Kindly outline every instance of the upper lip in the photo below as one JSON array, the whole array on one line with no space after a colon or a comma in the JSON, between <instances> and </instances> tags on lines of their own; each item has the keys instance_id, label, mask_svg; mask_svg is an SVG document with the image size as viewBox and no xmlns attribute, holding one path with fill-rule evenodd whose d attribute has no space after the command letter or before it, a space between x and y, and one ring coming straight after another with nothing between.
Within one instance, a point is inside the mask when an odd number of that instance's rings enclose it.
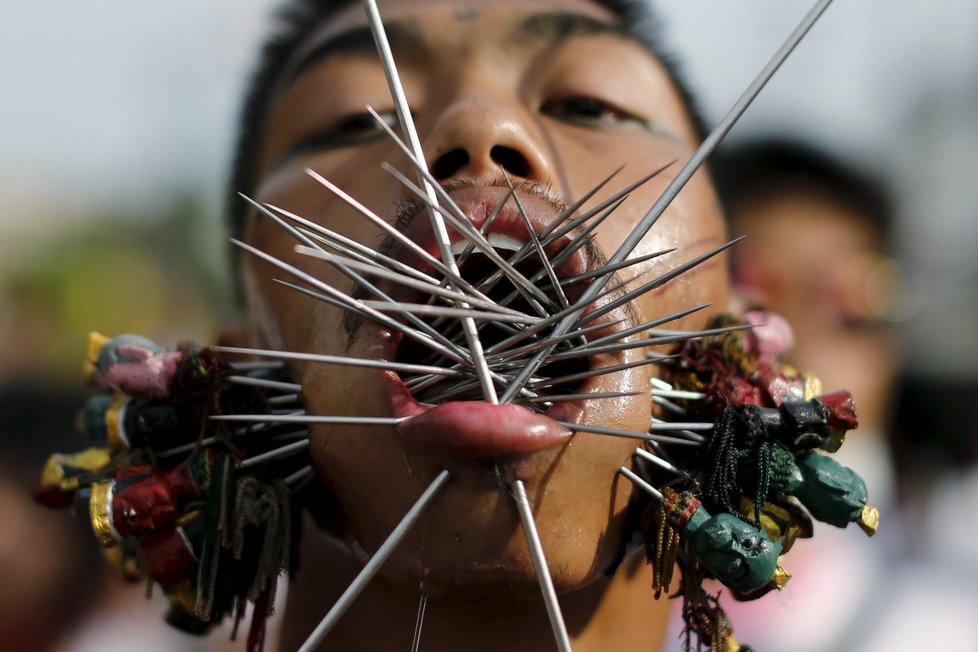
<instances>
[{"instance_id":1,"label":"upper lip","mask_svg":"<svg viewBox=\"0 0 978 652\"><path fill-rule=\"evenodd\" d=\"M509 199L490 226L485 235L498 234L510 236L522 243L529 241L527 222L535 235L540 236L556 217L554 207L549 203L535 196L517 190L514 194L525 211L526 220L516 207L516 198ZM465 215L469 223L477 230L481 230L489 217L506 197L509 189L496 186L476 186L452 191L448 194ZM427 220L416 219L409 228L414 234L419 246L435 258L440 258L439 248L433 231ZM563 278L582 273L589 267L585 252L580 249L555 271ZM552 255L573 239L573 234L566 234L546 246L547 255ZM454 244L467 238L463 235L447 223L450 242Z\"/></svg>"},{"instance_id":2,"label":"upper lip","mask_svg":"<svg viewBox=\"0 0 978 652\"><path fill-rule=\"evenodd\" d=\"M585 402L580 400L556 403L543 416L512 404L498 407L478 404L444 403L427 417L418 419L433 409L414 400L396 372L387 372L387 396L391 411L395 416L410 417L398 430L402 436L418 445L455 454L489 456L526 454L562 444L572 434L554 420L576 423L584 418ZM486 233L510 236L522 244L529 240L528 226L538 237L556 217L555 208L544 200L517 190L516 194L526 214L525 219L518 210L513 199L509 199ZM475 229L481 229L490 215L506 197L509 189L495 186L480 186L451 191L450 195ZM417 219L407 228L407 235L429 254L440 259L438 243L427 219ZM584 249L580 248L555 270L559 279L587 272L590 263ZM385 337L381 357L393 360L396 356L399 337ZM565 234L546 247L548 256L552 256L574 238L573 234ZM450 241L454 244L467 238L448 224ZM408 255L406 248L398 247L391 254L402 261ZM391 295L397 300L409 296L404 290L392 288ZM617 328L611 323L608 328L592 333L593 337L604 335ZM486 424L483 428L465 416L470 412ZM573 303L578 292L569 293L568 300ZM578 391L588 391L589 380ZM418 261L414 259L409 263L418 266ZM598 363L591 359L592 368Z\"/></svg>"}]
</instances>

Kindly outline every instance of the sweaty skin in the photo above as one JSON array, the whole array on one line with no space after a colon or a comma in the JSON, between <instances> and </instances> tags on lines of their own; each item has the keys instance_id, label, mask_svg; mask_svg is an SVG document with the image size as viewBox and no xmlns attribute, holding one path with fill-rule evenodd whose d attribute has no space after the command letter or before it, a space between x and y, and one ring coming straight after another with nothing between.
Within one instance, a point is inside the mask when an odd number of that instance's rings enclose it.
<instances>
[{"instance_id":1,"label":"sweaty skin","mask_svg":"<svg viewBox=\"0 0 978 652\"><path fill-rule=\"evenodd\" d=\"M603 576L621 549L625 508L634 489L615 472L630 461L636 441L581 433L531 453L506 456L459 455L442 445L448 435L439 432L435 444L404 440L393 427L313 427L311 455L335 516L327 532L307 526L302 542L300 571L291 585L282 649L295 649L441 468L450 469L452 480L327 641L329 649L399 649L409 645L420 587L430 594L423 649L538 650L554 645L509 487L516 478L524 481L576 650L648 647L662 636L653 623L669 606L652 600L646 575L626 563L611 582ZM478 186L499 184L501 166L514 181L540 184L553 199L570 204L621 165L626 168L587 205L594 205L623 186L673 161L677 162L640 189L597 230L594 244L601 257L609 258L696 147L695 133L681 100L659 63L639 45L597 24L614 25L616 20L607 10L583 0L492 1L391 0L380 4L429 165L442 181L465 180ZM310 167L390 221L409 194L379 166L384 160L411 176L409 163L364 115L368 104L385 116L394 112L381 66L371 47L331 48L327 56L315 56L322 46L366 25L359 3L341 10L320 29L281 76L262 145L257 200L278 205L373 247L382 243L383 234L303 172ZM284 288L272 280L282 275L263 263L246 258L244 272L254 345L371 358L389 356L392 334L367 321L350 341L341 311ZM632 256L675 247L678 251L637 266L647 279L724 242L724 226L709 180L700 173L687 186ZM393 416L384 372L308 364L294 367L311 414ZM725 306L728 285L722 256L611 314L625 327L701 303ZM640 395L587 402L573 416L576 422L642 432L649 425L649 366L603 376L588 384L588 392L624 391ZM245 241L346 291L351 282L327 264L294 253L294 240L270 221L252 217ZM595 364L608 365L642 359L644 349L599 356ZM410 223L405 232L418 242L431 237L425 216ZM700 328L707 315L699 312L668 327ZM383 612L384 627L368 626L366 621Z\"/></svg>"}]
</instances>

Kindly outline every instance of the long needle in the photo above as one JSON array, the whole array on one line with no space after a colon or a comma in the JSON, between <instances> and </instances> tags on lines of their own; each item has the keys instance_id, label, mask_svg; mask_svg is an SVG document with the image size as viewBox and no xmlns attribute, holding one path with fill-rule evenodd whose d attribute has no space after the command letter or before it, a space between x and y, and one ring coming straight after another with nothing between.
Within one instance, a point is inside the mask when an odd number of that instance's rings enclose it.
<instances>
[{"instance_id":1,"label":"long needle","mask_svg":"<svg viewBox=\"0 0 978 652\"><path fill-rule=\"evenodd\" d=\"M415 629L411 648L411 652L418 652L420 643L422 627L425 615L428 598L428 594L422 590L421 597L420 597Z\"/></svg>"},{"instance_id":2,"label":"long needle","mask_svg":"<svg viewBox=\"0 0 978 652\"><path fill-rule=\"evenodd\" d=\"M310 442L308 438L306 438L279 448L271 450L244 460L243 459L238 468L244 470L272 459L276 459L284 456L298 452L303 449L308 447Z\"/></svg>"},{"instance_id":3,"label":"long needle","mask_svg":"<svg viewBox=\"0 0 978 652\"><path fill-rule=\"evenodd\" d=\"M607 263L613 265L625 260L638 245L669 205L730 130L754 99L828 6L832 0L818 0L814 6L736 102L727 114L707 137L662 194L653 204L634 230L628 235ZM549 354L546 349L536 354L513 380L501 397L502 402L510 401L533 375ZM592 301L612 275L610 271L606 276L598 277L584 292L579 303ZM583 306L579 311L564 318L554 331L558 336L568 331L583 311Z\"/></svg>"},{"instance_id":4,"label":"long needle","mask_svg":"<svg viewBox=\"0 0 978 652\"><path fill-rule=\"evenodd\" d=\"M514 192L513 200L527 230L527 234L531 245L535 249L544 270L557 297L560 302L560 306L564 308L568 307L569 303L552 264L544 249L525 209L518 195ZM503 171L505 180L510 190L515 192L515 187L507 174Z\"/></svg>"},{"instance_id":5,"label":"long needle","mask_svg":"<svg viewBox=\"0 0 978 652\"><path fill-rule=\"evenodd\" d=\"M750 325L744 325L697 331L690 331L624 342L620 342L595 346L580 346L564 352L554 354L548 358L548 361L556 361L597 354L649 346L656 346L680 342L748 329Z\"/></svg>"},{"instance_id":6,"label":"long needle","mask_svg":"<svg viewBox=\"0 0 978 652\"><path fill-rule=\"evenodd\" d=\"M612 392L591 392L551 396L543 396L526 399L530 403L543 403L569 401L584 400L590 400L614 398L619 398L643 394L645 392L630 392L614 391Z\"/></svg>"},{"instance_id":7,"label":"long needle","mask_svg":"<svg viewBox=\"0 0 978 652\"><path fill-rule=\"evenodd\" d=\"M657 489L629 469L623 466L619 470L619 472L633 482L637 486L660 502L664 500L663 494Z\"/></svg>"},{"instance_id":8,"label":"long needle","mask_svg":"<svg viewBox=\"0 0 978 652\"><path fill-rule=\"evenodd\" d=\"M591 341L586 344L561 354L553 354L547 361L558 360L557 355L563 355L568 358L577 357L595 352L600 352L597 347L607 342L613 342L637 333L653 329L658 325L679 319L710 306L712 304L702 304L689 309L667 315ZM490 359L505 359L519 355L524 355L548 346L552 343L559 342L581 336L598 329L608 327L612 324L602 323L575 330L560 336L554 336L519 347L505 350L501 353L495 353L495 346L487 350L491 353ZM670 343L658 339L650 344L651 338L635 342L626 343L622 346L606 350L624 349L648 345ZM705 333L687 333L688 337L676 341L683 341Z\"/></svg>"},{"instance_id":9,"label":"long needle","mask_svg":"<svg viewBox=\"0 0 978 652\"><path fill-rule=\"evenodd\" d=\"M568 652L572 650L556 594L524 486L522 480L515 480L512 485L513 494L519 513L543 596L544 601L559 650L563 652Z\"/></svg>"},{"instance_id":10,"label":"long needle","mask_svg":"<svg viewBox=\"0 0 978 652\"><path fill-rule=\"evenodd\" d=\"M498 312L492 312L462 307L452 307L403 302L394 303L383 301L363 300L359 303L364 306L380 312L392 312L404 314L451 316L460 316L472 319L490 320L496 322L503 323L507 322L516 323L532 324L540 322L541 318L517 314Z\"/></svg>"},{"instance_id":11,"label":"long needle","mask_svg":"<svg viewBox=\"0 0 978 652\"><path fill-rule=\"evenodd\" d=\"M244 198L254 205L260 211L288 232L305 245L297 245L296 249L302 253L306 253L305 249L328 258L332 255L321 248L316 242L283 219L249 198ZM394 303L393 299L382 291L369 280L356 272L348 265L343 263L360 264L349 259L334 257L328 259L338 270L360 286L386 302ZM420 331L425 333L434 339L451 348L453 344L413 314L408 314L404 317ZM376 271L376 267L371 263L370 271Z\"/></svg>"},{"instance_id":12,"label":"long needle","mask_svg":"<svg viewBox=\"0 0 978 652\"><path fill-rule=\"evenodd\" d=\"M528 386L533 389L539 389L574 382L578 382L596 376L608 374L641 366L660 363L662 359L656 358L650 358L648 359L628 362L594 369L590 369L586 371L529 383Z\"/></svg>"},{"instance_id":13,"label":"long needle","mask_svg":"<svg viewBox=\"0 0 978 652\"><path fill-rule=\"evenodd\" d=\"M701 442L675 437L645 433L641 433L614 428L560 421L555 422L573 431L585 432L593 434L608 435L654 442L696 446Z\"/></svg>"},{"instance_id":14,"label":"long needle","mask_svg":"<svg viewBox=\"0 0 978 652\"><path fill-rule=\"evenodd\" d=\"M675 159L625 187L573 219L558 230L546 228L540 237L545 245L561 237L592 217L614 204L618 204L626 199L630 193L656 176L675 163ZM603 186L611 177L600 183L598 187ZM619 168L614 175L623 168ZM579 202L574 205L579 207ZM588 194L593 194L593 190Z\"/></svg>"},{"instance_id":15,"label":"long needle","mask_svg":"<svg viewBox=\"0 0 978 652\"><path fill-rule=\"evenodd\" d=\"M231 242L246 251L287 272L318 289L330 297L329 302L334 305L365 315L371 319L391 328L398 330L426 346L457 362L463 362L461 358L453 351L432 340L414 329L408 328L380 313L365 306L362 302L352 298L326 283L279 259L251 246L232 238ZM313 296L318 296L314 293L307 292ZM305 290L296 287L300 292Z\"/></svg>"},{"instance_id":16,"label":"long needle","mask_svg":"<svg viewBox=\"0 0 978 652\"><path fill-rule=\"evenodd\" d=\"M325 260L329 262L337 262L343 265L420 291L438 295L457 301L463 301L475 306L497 311L518 315L523 313L502 306L493 301L484 301L476 297L471 297L454 290L447 289L438 284L423 281L392 271L388 268L372 263L365 263L350 259L344 256L331 254L320 249L297 245L295 249L297 253Z\"/></svg>"},{"instance_id":17,"label":"long needle","mask_svg":"<svg viewBox=\"0 0 978 652\"><path fill-rule=\"evenodd\" d=\"M295 360L383 369L402 372L430 374L444 376L456 376L465 375L459 370L434 366L350 357L307 353L223 346L210 347L216 351L220 352L278 358L285 360Z\"/></svg>"},{"instance_id":18,"label":"long needle","mask_svg":"<svg viewBox=\"0 0 978 652\"><path fill-rule=\"evenodd\" d=\"M635 453L636 455L645 460L666 470L678 475L685 475L685 472L679 469L660 457L657 456L641 448L636 448Z\"/></svg>"},{"instance_id":19,"label":"long needle","mask_svg":"<svg viewBox=\"0 0 978 652\"><path fill-rule=\"evenodd\" d=\"M387 426L397 426L411 417L376 417L354 416L328 416L293 414L283 415L261 414L234 414L232 415L213 415L208 418L217 421L262 423L290 423L313 424L340 425Z\"/></svg>"},{"instance_id":20,"label":"long needle","mask_svg":"<svg viewBox=\"0 0 978 652\"><path fill-rule=\"evenodd\" d=\"M674 252L676 248L670 248L623 261L615 265L605 265L597 269L593 270L574 276L564 278L561 282L562 286L566 286L594 278L608 271L618 271L622 269L643 263L655 258Z\"/></svg>"},{"instance_id":21,"label":"long needle","mask_svg":"<svg viewBox=\"0 0 978 652\"><path fill-rule=\"evenodd\" d=\"M380 14L375 0L363 0L363 5L367 15L369 25L377 47L401 126L419 164L422 170L428 171L421 145L390 47ZM485 401L492 404L498 403L496 391L486 362L484 358L475 321L467 317L461 317L462 325L469 348L473 364L480 383ZM460 275L451 248L450 239L444 222L436 209L438 201L434 186L423 176L419 174L419 180L425 188L428 213L443 262L456 275ZM466 304L462 303L458 306L464 308Z\"/></svg>"},{"instance_id":22,"label":"long needle","mask_svg":"<svg viewBox=\"0 0 978 652\"><path fill-rule=\"evenodd\" d=\"M621 296L583 317L578 321L578 325L588 322L610 312L615 309L650 291L659 287L703 263L736 244L746 236L741 236L706 252L647 282L639 287L629 291ZM589 292L593 284L587 288Z\"/></svg>"},{"instance_id":23,"label":"long needle","mask_svg":"<svg viewBox=\"0 0 978 652\"><path fill-rule=\"evenodd\" d=\"M293 393L301 392L302 386L298 384L251 377L249 376L233 375L225 379L229 382L234 384L251 386Z\"/></svg>"},{"instance_id":24,"label":"long needle","mask_svg":"<svg viewBox=\"0 0 978 652\"><path fill-rule=\"evenodd\" d=\"M440 205L433 209L446 219L480 251L496 264L501 272L507 276L517 288L541 301L549 302L549 298L526 278L513 266L497 252L479 230L475 228L447 192L440 186L436 186L437 191L452 210L448 210ZM383 168L414 193L422 193L421 189L411 182L399 171L387 164L382 164ZM401 142L379 116L374 114L382 127L386 128L397 144ZM425 170L418 167L418 173L426 176L433 184L436 180ZM405 150L410 160L414 162L410 154Z\"/></svg>"},{"instance_id":25,"label":"long needle","mask_svg":"<svg viewBox=\"0 0 978 652\"><path fill-rule=\"evenodd\" d=\"M443 469L407 513L349 586L300 648L298 652L312 652L322 641L336 623L381 567L421 515L430 502L449 480L449 472Z\"/></svg>"},{"instance_id":26,"label":"long needle","mask_svg":"<svg viewBox=\"0 0 978 652\"><path fill-rule=\"evenodd\" d=\"M433 283L437 282L435 278L420 271L400 261L318 224L272 204L265 204L268 208L282 214L286 218L298 222L308 229L307 235L326 242L335 249L342 250L336 245L342 245L343 249L349 253L353 252L365 258L371 258L390 269L397 270L423 280Z\"/></svg>"},{"instance_id":27,"label":"long needle","mask_svg":"<svg viewBox=\"0 0 978 652\"><path fill-rule=\"evenodd\" d=\"M558 218L544 228L540 234L541 239L546 243L547 239L554 231L560 227L590 199L626 166L622 165L598 183L564 210Z\"/></svg>"},{"instance_id":28,"label":"long needle","mask_svg":"<svg viewBox=\"0 0 978 652\"><path fill-rule=\"evenodd\" d=\"M681 319L694 313L710 307L712 303L704 303L639 324L617 333L613 333L603 337L588 342L588 346L596 346L646 331L650 331L660 325Z\"/></svg>"}]
</instances>

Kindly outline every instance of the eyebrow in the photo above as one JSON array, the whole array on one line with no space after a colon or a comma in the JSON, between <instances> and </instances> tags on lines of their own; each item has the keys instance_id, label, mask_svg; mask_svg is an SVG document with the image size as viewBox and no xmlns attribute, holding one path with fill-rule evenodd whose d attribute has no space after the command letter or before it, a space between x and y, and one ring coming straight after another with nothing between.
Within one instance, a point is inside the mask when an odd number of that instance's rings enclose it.
<instances>
[{"instance_id":1,"label":"eyebrow","mask_svg":"<svg viewBox=\"0 0 978 652\"><path fill-rule=\"evenodd\" d=\"M560 12L550 12L531 15L516 25L502 37L502 44L513 47L524 47L533 46L545 49L553 48L570 39L583 36L608 35L631 41L636 39L621 26L609 23L584 15ZM283 78L284 84L289 84L312 66L334 56L361 57L376 57L376 46L369 26L362 25L337 34L315 45L306 52L300 54L296 62L288 68ZM392 49L402 55L426 50L428 45L420 24L415 18L384 23L384 28Z\"/></svg>"},{"instance_id":2,"label":"eyebrow","mask_svg":"<svg viewBox=\"0 0 978 652\"><path fill-rule=\"evenodd\" d=\"M369 26L363 25L348 30L335 35L317 44L306 52L301 51L295 62L287 68L282 80L286 86L311 67L329 58L339 56L376 58L377 50L373 36ZM423 50L425 40L416 21L412 20L403 20L383 24L391 49L402 52Z\"/></svg>"}]
</instances>

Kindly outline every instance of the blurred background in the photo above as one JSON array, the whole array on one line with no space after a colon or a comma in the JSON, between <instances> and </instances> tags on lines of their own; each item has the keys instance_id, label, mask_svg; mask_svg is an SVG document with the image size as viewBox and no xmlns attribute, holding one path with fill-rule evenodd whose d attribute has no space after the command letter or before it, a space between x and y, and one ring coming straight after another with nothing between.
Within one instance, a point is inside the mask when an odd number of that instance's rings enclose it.
<instances>
[{"instance_id":1,"label":"blurred background","mask_svg":"<svg viewBox=\"0 0 978 652\"><path fill-rule=\"evenodd\" d=\"M74 406L81 404L80 369L88 331L138 332L172 347L179 340L211 341L216 329L233 317L221 202L240 94L273 0L137 3L108 0L0 3L0 468L6 477L28 484L49 450L76 449L70 427ZM978 481L974 472L978 439L978 4L974 0L838 0L754 104L729 139L733 145L774 136L812 144L879 181L892 200L893 227L873 253L878 264L858 278L865 285L863 318L885 329L894 380L888 384L879 428L883 502L893 505L895 526L882 548L907 567L905 578L860 577L884 588L853 610L874 626L856 627L848 616L823 617L820 628L861 643L814 642L805 648L788 645L783 637L757 649L915 649L917 642L955 641L948 649L978 649L978 628L956 613L978 613L974 591L957 594L963 585L978 586L978 552L972 532L978 515ZM663 35L696 89L709 123L715 123L810 7L807 0L661 0ZM0 587L11 578L34 541L48 536L70 544L84 532L17 529L0 542ZM69 644L54 627L36 641L9 648L0 626L0 649L111 649L106 643L83 647L93 627ZM60 609L40 591L37 604L0 589L0 615ZM130 602L92 590L93 612ZM771 609L820 615L789 595ZM159 649L196 649L191 639L162 639ZM0 511L7 518L18 507L4 496ZM101 586L96 576L81 578L82 586Z\"/></svg>"}]
</instances>

